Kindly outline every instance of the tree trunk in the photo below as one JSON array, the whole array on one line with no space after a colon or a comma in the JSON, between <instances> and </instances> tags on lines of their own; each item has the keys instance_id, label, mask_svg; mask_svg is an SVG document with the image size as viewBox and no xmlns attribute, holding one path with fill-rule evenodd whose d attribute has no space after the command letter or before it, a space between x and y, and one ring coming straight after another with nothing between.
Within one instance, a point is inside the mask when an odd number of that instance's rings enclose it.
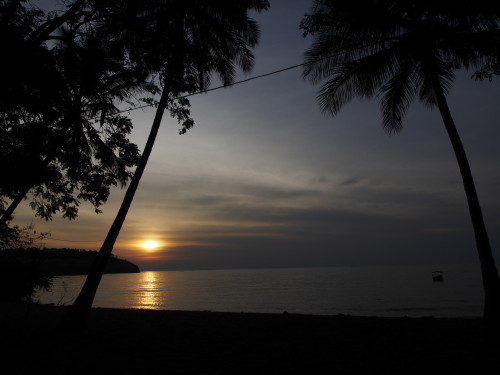
<instances>
[{"instance_id":1,"label":"tree trunk","mask_svg":"<svg viewBox=\"0 0 500 375\"><path fill-rule=\"evenodd\" d=\"M469 211L474 231L476 244L481 267L483 286L485 295L484 308L484 318L488 335L497 339L500 332L500 279L493 255L475 186L467 157L462 143L449 109L444 92L440 89L440 85L436 81L435 88L435 92L439 109L455 153L456 158L458 162L468 203Z\"/></svg>"},{"instance_id":2,"label":"tree trunk","mask_svg":"<svg viewBox=\"0 0 500 375\"><path fill-rule=\"evenodd\" d=\"M86 328L88 318L100 281L105 270L106 265L132 202L153 147L161 122L164 112L167 107L168 99L168 93L165 89L161 96L149 136L144 150L138 163L133 177L128 187L120 208L97 256L92 265L84 285L77 298L63 319L60 328L64 330L82 330Z\"/></svg>"},{"instance_id":3,"label":"tree trunk","mask_svg":"<svg viewBox=\"0 0 500 375\"><path fill-rule=\"evenodd\" d=\"M23 186L12 201L9 206L0 219L0 228L12 219L12 215L20 203L27 195L31 188L36 186L33 184ZM54 151L44 159L43 166L47 167L53 159Z\"/></svg>"},{"instance_id":4,"label":"tree trunk","mask_svg":"<svg viewBox=\"0 0 500 375\"><path fill-rule=\"evenodd\" d=\"M0 228L5 225L11 220L14 212L20 203L27 195L31 188L33 188L37 185L33 184L23 186L12 201L9 206L0 219ZM52 152L48 154L44 160L43 165L44 167L48 167L49 164L53 161L55 150L52 150ZM60 141L64 141L62 137L60 137ZM67 126L66 128L63 130L67 130Z\"/></svg>"},{"instance_id":5,"label":"tree trunk","mask_svg":"<svg viewBox=\"0 0 500 375\"><path fill-rule=\"evenodd\" d=\"M0 219L0 228L7 224L8 221L10 221L15 210L28 193L30 189L30 187L25 187L22 191L18 192L18 193L10 204L6 211L5 211Z\"/></svg>"}]
</instances>

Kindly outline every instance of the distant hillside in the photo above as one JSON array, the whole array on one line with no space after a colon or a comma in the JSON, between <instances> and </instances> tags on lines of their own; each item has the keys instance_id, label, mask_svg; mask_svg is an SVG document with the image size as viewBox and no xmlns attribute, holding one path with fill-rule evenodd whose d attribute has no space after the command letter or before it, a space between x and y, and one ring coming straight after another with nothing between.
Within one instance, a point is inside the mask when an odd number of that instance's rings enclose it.
<instances>
[{"instance_id":1,"label":"distant hillside","mask_svg":"<svg viewBox=\"0 0 500 375\"><path fill-rule=\"evenodd\" d=\"M0 261L3 266L13 265L11 267L27 267L36 268L37 272L41 272L48 275L58 276L67 275L87 275L93 261L97 255L97 251L92 251L80 249L65 249L45 248L43 249L28 249L6 250L0 251ZM124 259L118 258L112 254L108 262L105 273L139 273L140 270L138 266Z\"/></svg>"}]
</instances>

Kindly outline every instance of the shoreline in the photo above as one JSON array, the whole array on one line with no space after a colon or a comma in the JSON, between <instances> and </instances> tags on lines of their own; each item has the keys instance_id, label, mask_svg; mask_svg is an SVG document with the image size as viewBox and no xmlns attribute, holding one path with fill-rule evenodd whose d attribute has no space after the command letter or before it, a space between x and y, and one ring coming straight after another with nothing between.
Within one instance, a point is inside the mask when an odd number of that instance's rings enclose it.
<instances>
[{"instance_id":1,"label":"shoreline","mask_svg":"<svg viewBox=\"0 0 500 375\"><path fill-rule=\"evenodd\" d=\"M22 373L33 371L56 374L75 370L97 374L126 374L149 373L188 374L318 374L326 373L345 374L371 373L398 374L445 374L500 373L500 360L497 348L488 347L483 338L482 320L477 318L402 318L334 315L275 314L97 308L92 309L87 332L64 333L54 330L68 307L33 305L27 318L25 305L0 305L1 313L3 355L4 359L0 368Z\"/></svg>"}]
</instances>

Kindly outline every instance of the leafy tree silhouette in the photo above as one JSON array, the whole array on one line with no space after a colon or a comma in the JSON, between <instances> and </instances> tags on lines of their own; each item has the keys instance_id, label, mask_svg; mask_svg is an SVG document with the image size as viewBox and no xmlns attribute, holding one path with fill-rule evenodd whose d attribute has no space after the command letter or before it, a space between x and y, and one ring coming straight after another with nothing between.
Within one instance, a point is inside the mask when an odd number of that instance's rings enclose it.
<instances>
[{"instance_id":1,"label":"leafy tree silhouette","mask_svg":"<svg viewBox=\"0 0 500 375\"><path fill-rule=\"evenodd\" d=\"M0 123L2 166L4 177L0 185L0 196L12 200L0 219L0 227L7 223L20 202L31 192L33 199L30 204L39 216L49 220L57 211L62 211L64 217L76 219L80 200L90 201L99 213L99 206L107 200L110 186L119 184L123 187L131 174L128 169L136 164L139 154L137 147L127 139L133 125L129 119L119 114L116 102L126 100L133 93L155 88L144 80L147 74L124 64L125 56L106 47L104 38L89 28L84 33L70 25L59 32L50 49L43 45L35 45L28 39L45 15L38 12L32 17L19 9L18 19L11 15L11 22L4 25L10 32L5 38L13 47L7 60L13 70L3 72L7 80L5 100L1 103ZM12 76L20 76L19 80L11 79ZM15 67L17 61L24 62Z\"/></svg>"}]
</instances>

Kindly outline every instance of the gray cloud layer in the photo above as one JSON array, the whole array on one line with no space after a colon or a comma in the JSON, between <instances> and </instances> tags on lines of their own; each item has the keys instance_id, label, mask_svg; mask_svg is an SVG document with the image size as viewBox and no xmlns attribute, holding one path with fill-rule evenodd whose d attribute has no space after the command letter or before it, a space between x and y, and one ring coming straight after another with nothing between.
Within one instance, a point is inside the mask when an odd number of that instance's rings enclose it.
<instances>
[{"instance_id":1,"label":"gray cloud layer","mask_svg":"<svg viewBox=\"0 0 500 375\"><path fill-rule=\"evenodd\" d=\"M429 110L416 103L409 112L401 135L388 136L381 128L380 112L376 102L356 101L347 105L335 119L320 114L315 98L317 88L302 80L298 69L192 98L193 112L197 125L184 136L177 136L177 125L170 119L165 120L147 169L115 250L118 255L136 260L144 269L167 269L420 263L454 263L476 261L474 240L458 168L438 112ZM498 81L480 83L471 81L468 74L459 74L449 97L450 106L469 156L492 242L498 260L500 243L500 200L498 196L500 151L498 147L499 131ZM257 16L262 26L262 42L256 53L255 75L299 63L308 41L302 39L297 23L311 3L307 0L290 2L273 0L271 12ZM49 224L37 222L37 226L51 230L53 237L96 240L103 239L124 193L116 190L103 215L95 217L90 208L84 209L75 224L56 220ZM151 110L134 112L134 139L142 146L154 115ZM157 253L138 252L137 242L152 236L166 244ZM77 246L98 247L99 243L81 243ZM24 210L19 219L28 220L29 212ZM73 243L52 243L64 246Z\"/></svg>"}]
</instances>

